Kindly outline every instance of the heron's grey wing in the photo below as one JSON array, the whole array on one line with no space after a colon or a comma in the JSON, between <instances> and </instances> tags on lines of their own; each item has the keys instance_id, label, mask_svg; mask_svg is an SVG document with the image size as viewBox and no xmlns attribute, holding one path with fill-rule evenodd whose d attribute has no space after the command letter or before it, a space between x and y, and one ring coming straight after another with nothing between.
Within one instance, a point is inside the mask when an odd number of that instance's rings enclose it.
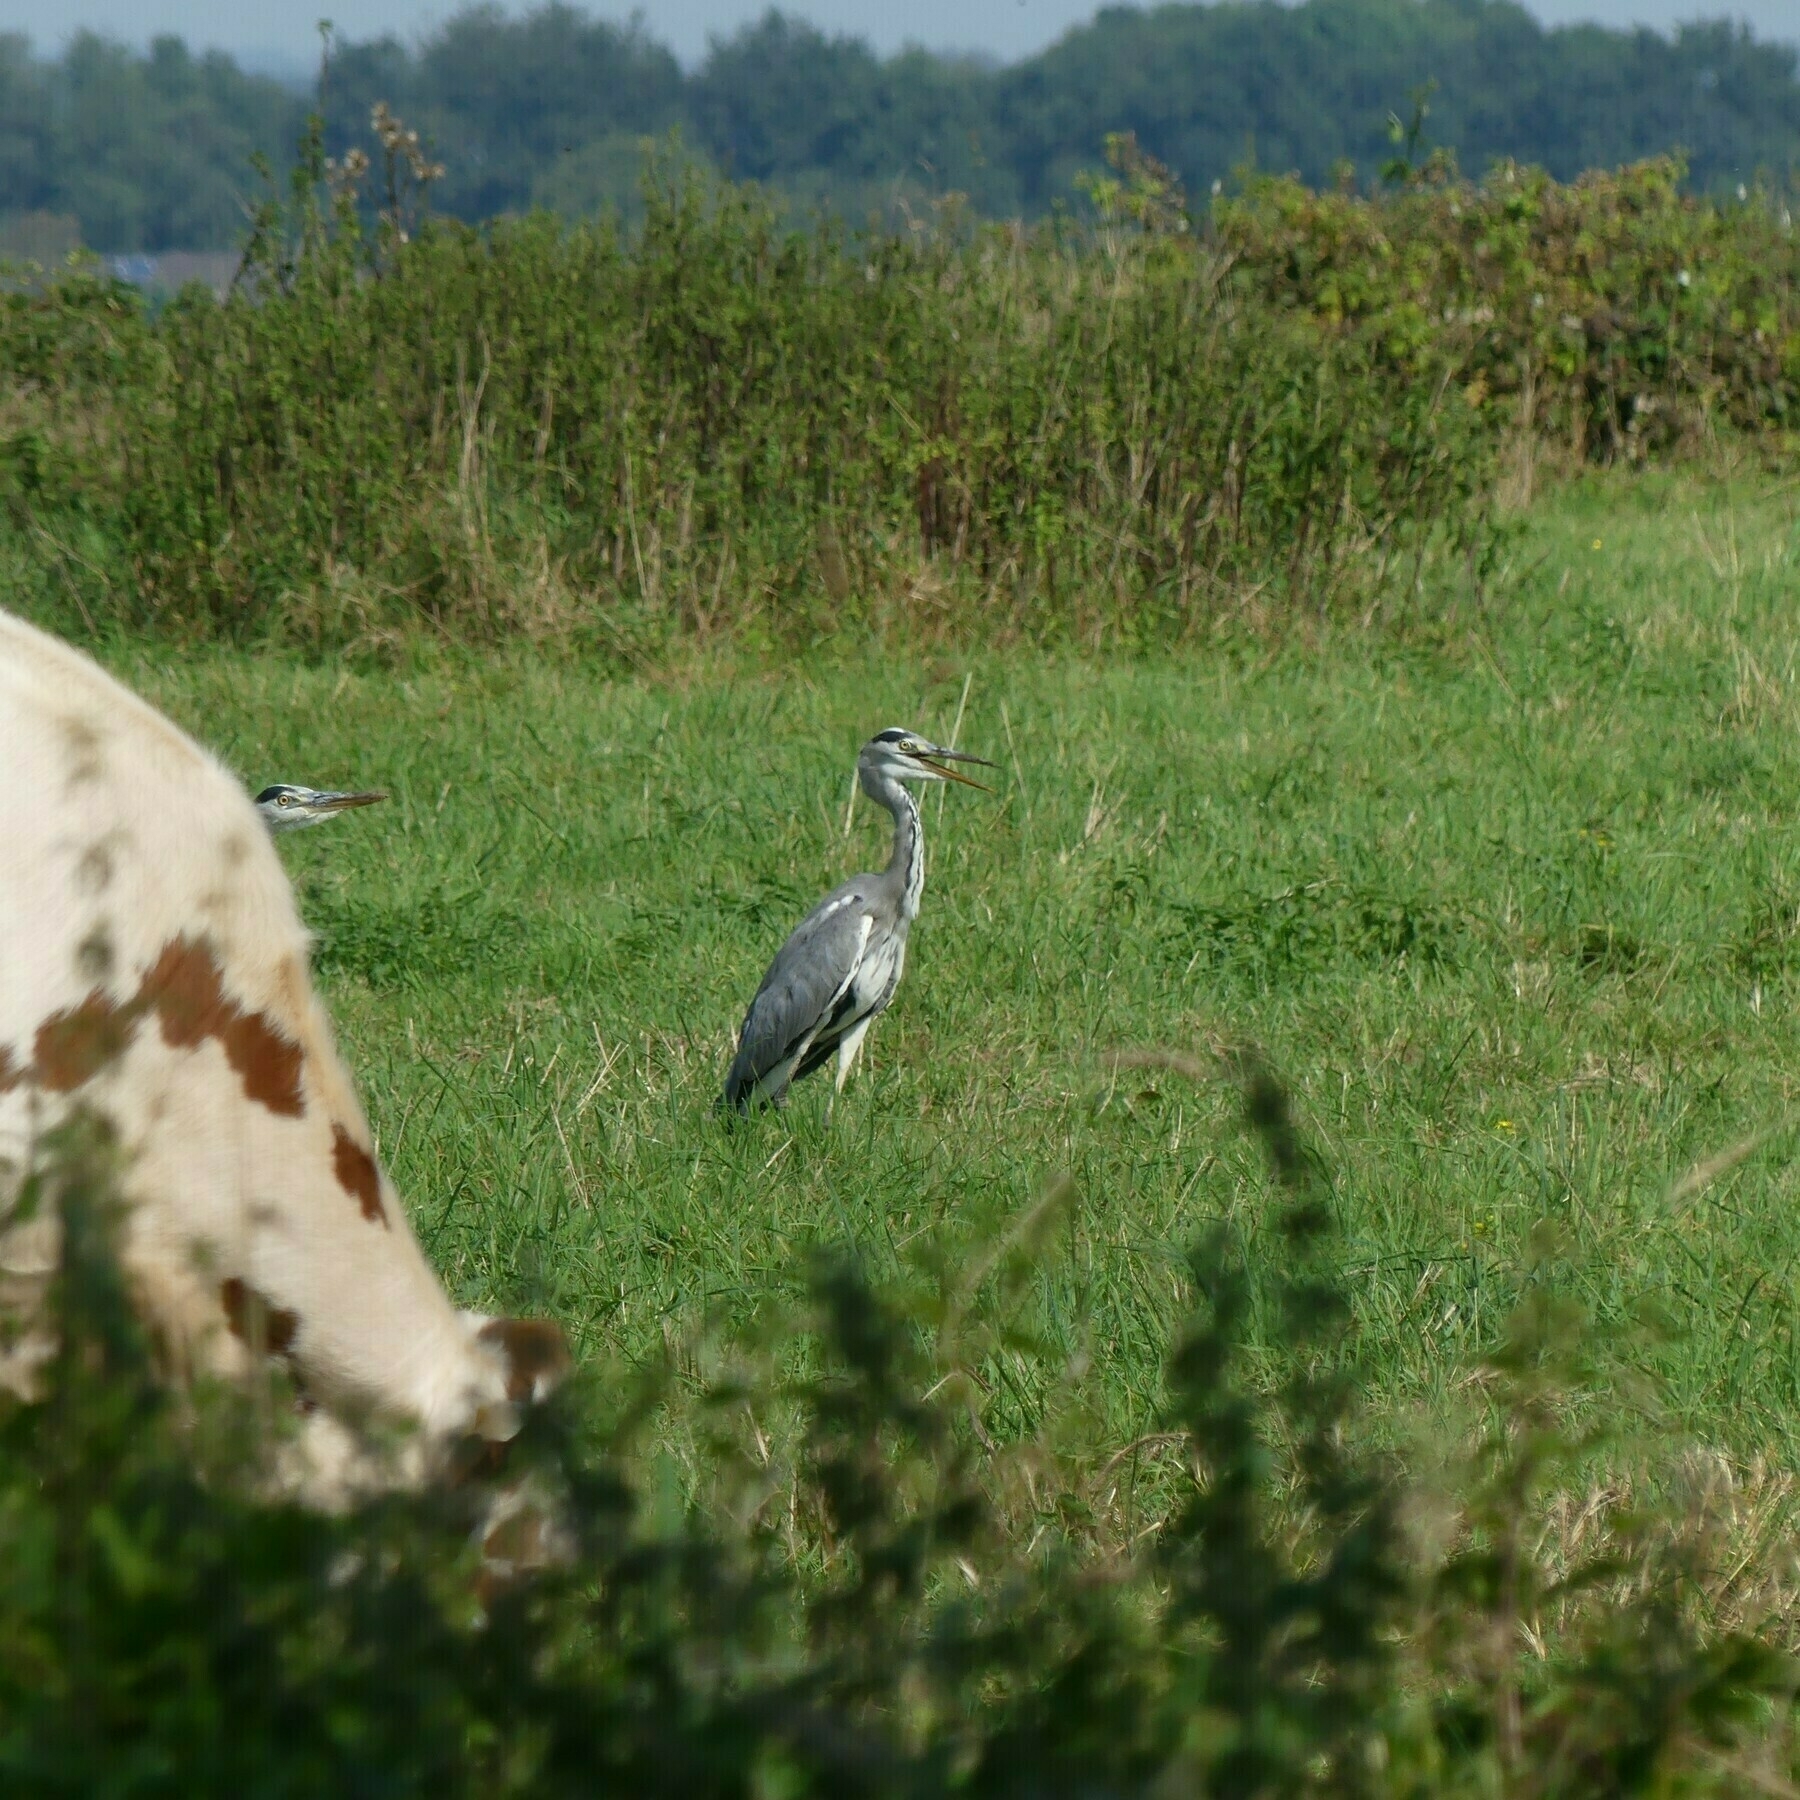
<instances>
[{"instance_id":1,"label":"heron's grey wing","mask_svg":"<svg viewBox=\"0 0 1800 1800\"><path fill-rule=\"evenodd\" d=\"M740 1032L737 1053L727 1077L724 1100L733 1107L745 1104L760 1082L803 1054L813 1039L832 1024L834 1014L850 994L869 939L871 916L868 900L854 883L828 896L793 932L774 960L749 1007Z\"/></svg>"}]
</instances>

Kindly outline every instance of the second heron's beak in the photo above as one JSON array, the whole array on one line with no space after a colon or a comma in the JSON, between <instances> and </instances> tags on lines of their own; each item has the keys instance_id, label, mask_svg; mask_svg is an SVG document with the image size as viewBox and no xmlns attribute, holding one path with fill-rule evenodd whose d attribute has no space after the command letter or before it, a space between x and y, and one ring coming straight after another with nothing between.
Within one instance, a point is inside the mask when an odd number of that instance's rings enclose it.
<instances>
[{"instance_id":1,"label":"second heron's beak","mask_svg":"<svg viewBox=\"0 0 1800 1800\"><path fill-rule=\"evenodd\" d=\"M389 796L383 791L361 792L325 792L315 795L311 803L314 809L327 813L334 813L356 807L365 806L386 800Z\"/></svg>"},{"instance_id":2,"label":"second heron's beak","mask_svg":"<svg viewBox=\"0 0 1800 1800\"><path fill-rule=\"evenodd\" d=\"M992 792L985 785L952 769L940 766L943 761L965 762L985 767L998 766L988 760L969 753L932 745L928 751L920 753L917 759L942 778L973 787L985 792Z\"/></svg>"}]
</instances>

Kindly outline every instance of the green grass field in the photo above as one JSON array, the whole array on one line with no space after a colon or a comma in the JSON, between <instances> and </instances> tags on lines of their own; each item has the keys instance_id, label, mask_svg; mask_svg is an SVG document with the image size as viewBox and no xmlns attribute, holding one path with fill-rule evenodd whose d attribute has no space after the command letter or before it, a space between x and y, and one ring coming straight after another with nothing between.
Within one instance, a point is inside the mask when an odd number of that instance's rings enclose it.
<instances>
[{"instance_id":1,"label":"green grass field","mask_svg":"<svg viewBox=\"0 0 1800 1800\"><path fill-rule=\"evenodd\" d=\"M1076 1391L1102 1444L1154 1430L1170 1326L1186 1304L1184 1247L1219 1218L1271 1256L1267 1180L1228 1091L1111 1065L1116 1049L1254 1041L1288 1082L1329 1175L1377 1413L1400 1432L1446 1405L1535 1268L1586 1306L1619 1369L1650 1368L1667 1393L1657 1431L1791 1467L1800 1406L1794 1098L1800 1079L1800 744L1795 676L1800 527L1793 484L1648 476L1561 489L1525 519L1500 583L1429 630L1101 663L1025 655L893 664L851 648L779 671L700 662L657 679L620 680L546 656L415 664L404 675L155 648L117 666L247 777L392 788L394 804L283 844L318 945L322 985L421 1235L462 1302L553 1309L589 1358L646 1362L711 1319L740 1323L795 1294L809 1245L852 1243L881 1275L930 1259L966 1269L975 1244L1067 1170L1077 1199L1020 1310L1017 1347L985 1354L983 1426L998 1441L1035 1429L1048 1396ZM886 821L862 800L845 835L850 769L862 738L896 721L946 738L967 688L959 742L999 762L998 793L928 796L929 888L902 990L832 1118L827 1079L805 1083L786 1112L728 1130L711 1111L743 1006L783 935L826 886L887 856ZM1548 1263L1530 1249L1542 1221L1561 1228Z\"/></svg>"}]
</instances>

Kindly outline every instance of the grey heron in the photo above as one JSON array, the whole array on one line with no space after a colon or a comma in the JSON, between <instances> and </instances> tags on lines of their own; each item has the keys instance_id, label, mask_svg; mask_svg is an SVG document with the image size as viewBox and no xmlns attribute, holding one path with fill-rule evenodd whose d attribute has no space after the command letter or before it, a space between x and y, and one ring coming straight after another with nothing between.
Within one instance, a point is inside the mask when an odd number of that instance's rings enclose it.
<instances>
[{"instance_id":1,"label":"grey heron","mask_svg":"<svg viewBox=\"0 0 1800 1800\"><path fill-rule=\"evenodd\" d=\"M287 784L275 784L264 789L256 796L254 804L269 830L278 833L321 823L346 810L383 801L388 797L381 791L359 792L324 791Z\"/></svg>"},{"instance_id":2,"label":"grey heron","mask_svg":"<svg viewBox=\"0 0 1800 1800\"><path fill-rule=\"evenodd\" d=\"M824 897L802 921L775 957L746 1013L724 1089L723 1105L741 1112L758 1103L783 1104L789 1085L837 1055L836 1091L840 1093L868 1029L893 998L903 970L908 933L919 907L924 877L924 849L919 807L905 783L955 781L982 789L982 784L941 765L952 761L994 766L983 758L941 746L901 728L888 728L871 739L859 753L857 772L863 791L892 816L895 829L891 856L885 871L856 875Z\"/></svg>"}]
</instances>

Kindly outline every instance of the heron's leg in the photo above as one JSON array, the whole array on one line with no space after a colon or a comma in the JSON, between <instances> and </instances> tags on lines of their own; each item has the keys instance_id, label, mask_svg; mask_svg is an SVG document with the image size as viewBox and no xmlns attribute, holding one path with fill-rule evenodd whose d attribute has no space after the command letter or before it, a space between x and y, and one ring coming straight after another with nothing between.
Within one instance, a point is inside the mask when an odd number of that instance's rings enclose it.
<instances>
[{"instance_id":1,"label":"heron's leg","mask_svg":"<svg viewBox=\"0 0 1800 1800\"><path fill-rule=\"evenodd\" d=\"M836 1092L841 1093L865 1037L873 1021L873 1014L858 1022L838 1043L837 1050Z\"/></svg>"}]
</instances>

